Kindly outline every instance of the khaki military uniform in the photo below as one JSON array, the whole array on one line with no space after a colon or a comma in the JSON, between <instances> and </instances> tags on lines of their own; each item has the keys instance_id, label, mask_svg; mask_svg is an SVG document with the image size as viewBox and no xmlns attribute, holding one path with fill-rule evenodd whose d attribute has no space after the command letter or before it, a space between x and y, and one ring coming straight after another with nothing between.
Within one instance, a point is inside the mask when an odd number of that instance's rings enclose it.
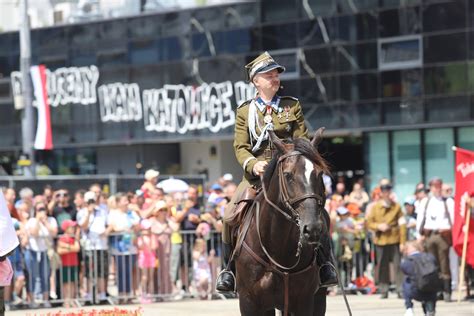
<instances>
[{"instance_id":1,"label":"khaki military uniform","mask_svg":"<svg viewBox=\"0 0 474 316\"><path fill-rule=\"evenodd\" d=\"M252 145L251 134L249 130L249 108L253 100L250 100L245 102L237 108L234 139L234 148L237 160L244 170L244 176L235 193L224 214L223 241L226 243L231 243L231 236L229 227L226 223L226 218L228 218L231 211L235 206L236 200L246 188L252 185L259 185L260 178L254 175L252 171L254 166L257 161L271 161L271 149L268 141L264 141L258 151L252 153ZM273 130L280 139L297 138L303 137L308 139L308 131L305 124L301 106L298 100L292 97L284 96L280 100L278 110L272 110L271 114L272 118ZM257 109L258 120L261 126L265 126L264 119L265 113Z\"/></svg>"}]
</instances>

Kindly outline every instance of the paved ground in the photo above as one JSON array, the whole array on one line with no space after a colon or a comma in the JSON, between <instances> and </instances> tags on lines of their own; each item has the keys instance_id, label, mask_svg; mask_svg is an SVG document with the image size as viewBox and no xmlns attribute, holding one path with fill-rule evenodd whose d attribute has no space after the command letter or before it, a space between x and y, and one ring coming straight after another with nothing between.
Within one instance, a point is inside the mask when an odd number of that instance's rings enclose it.
<instances>
[{"instance_id":1,"label":"paved ground","mask_svg":"<svg viewBox=\"0 0 474 316\"><path fill-rule=\"evenodd\" d=\"M179 316L183 315L202 316L215 316L219 315L232 316L236 316L240 315L238 308L238 300L233 299L231 300L221 300L205 301L193 300L159 303L142 306L144 310L144 315L169 316ZM376 315L391 316L403 316L404 313L403 300L395 298L390 298L386 300L381 300L378 295L370 296L360 296L352 295L348 297L354 316ZM437 309L437 316L474 316L474 302L448 303L438 302ZM328 316L348 316L342 296L328 297ZM48 312L58 312L60 309L53 309L49 310L41 309L42 310L18 311L6 312L6 316L15 315L27 315L32 316L47 315ZM415 306L415 316L422 315L421 306L418 302ZM119 307L131 310L137 309L140 305L127 305ZM96 307L89 307L85 310L100 309ZM102 309L114 309L109 306ZM78 311L78 309L71 309L70 311Z\"/></svg>"}]
</instances>

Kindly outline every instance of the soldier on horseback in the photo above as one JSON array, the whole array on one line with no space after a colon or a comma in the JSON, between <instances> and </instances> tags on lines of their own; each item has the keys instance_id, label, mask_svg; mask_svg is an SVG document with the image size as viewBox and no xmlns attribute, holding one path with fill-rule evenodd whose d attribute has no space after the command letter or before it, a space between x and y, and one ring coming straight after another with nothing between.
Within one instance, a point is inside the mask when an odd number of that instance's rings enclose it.
<instances>
[{"instance_id":1,"label":"soldier on horseback","mask_svg":"<svg viewBox=\"0 0 474 316\"><path fill-rule=\"evenodd\" d=\"M225 212L223 232L222 231L224 263L226 267L219 275L216 284L217 292L235 292L235 269L233 263L229 263L233 250L232 241L232 226L238 225L235 219L239 216L238 211L251 205L255 196L255 188L260 187L260 177L264 172L265 168L272 157L273 149L267 131L271 128L280 139L299 138L308 138L308 131L305 124L301 106L298 100L293 97L277 95L280 85L279 74L285 71L284 67L278 64L266 51L244 67L246 70L247 80L255 85L258 93L254 99L249 100L238 106L236 116L234 143L235 154L244 171L244 177ZM337 276L334 268L335 264L331 251L330 238L322 238L322 248L327 249L326 254L318 252L318 263L320 267L320 273L321 287L337 285ZM325 212L326 222L329 226L329 215Z\"/></svg>"}]
</instances>

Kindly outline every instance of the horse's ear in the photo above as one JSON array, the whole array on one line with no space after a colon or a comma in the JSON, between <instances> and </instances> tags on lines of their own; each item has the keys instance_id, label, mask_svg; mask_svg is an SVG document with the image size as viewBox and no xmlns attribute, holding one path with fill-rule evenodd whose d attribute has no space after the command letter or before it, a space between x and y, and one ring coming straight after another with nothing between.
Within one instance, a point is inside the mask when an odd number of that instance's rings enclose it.
<instances>
[{"instance_id":1,"label":"horse's ear","mask_svg":"<svg viewBox=\"0 0 474 316\"><path fill-rule=\"evenodd\" d=\"M276 148L282 153L286 153L287 150L286 149L285 145L281 139L277 137L273 130L268 130L268 133L271 141Z\"/></svg>"},{"instance_id":2,"label":"horse's ear","mask_svg":"<svg viewBox=\"0 0 474 316\"><path fill-rule=\"evenodd\" d=\"M321 142L323 137L322 135L325 129L325 127L320 127L315 133L311 141L311 143L316 149L320 143Z\"/></svg>"}]
</instances>

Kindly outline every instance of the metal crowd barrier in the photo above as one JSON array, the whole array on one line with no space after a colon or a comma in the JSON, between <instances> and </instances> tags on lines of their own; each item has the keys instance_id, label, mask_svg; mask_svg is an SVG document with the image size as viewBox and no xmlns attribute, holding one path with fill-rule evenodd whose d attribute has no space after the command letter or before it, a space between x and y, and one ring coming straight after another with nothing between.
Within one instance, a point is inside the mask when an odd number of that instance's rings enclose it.
<instances>
[{"instance_id":1,"label":"metal crowd barrier","mask_svg":"<svg viewBox=\"0 0 474 316\"><path fill-rule=\"evenodd\" d=\"M97 304L148 303L166 300L176 300L189 297L211 298L214 294L214 284L221 267L221 234L212 230L200 244L206 243L206 255L214 254L209 261L210 271L205 293L199 293L198 288L202 286L194 270L198 268L199 262L193 262L193 251L197 238L195 231L181 231L182 244L171 244L171 240L163 235L156 235L159 245L149 258L156 258L155 263L139 258L144 254L134 249L119 249L127 241L136 247L141 232L129 234L111 234L108 238L108 249L98 249L81 241L81 248L78 254L78 265L74 268L64 266L56 250L59 237L48 241L48 251L36 252L26 248L22 249L22 262L18 263L13 259L13 265L17 264L17 270L22 264L24 269L26 284L21 297L25 303L17 308L25 308L46 307L67 304L78 307ZM29 293L31 293L31 305L26 304Z\"/></svg>"},{"instance_id":2,"label":"metal crowd barrier","mask_svg":"<svg viewBox=\"0 0 474 316\"><path fill-rule=\"evenodd\" d=\"M29 178L22 176L0 176L0 187L9 187L18 190L24 187L28 187L38 194L42 192L45 185L51 185L54 189L63 188L67 189L73 192L80 189L87 189L91 184L98 183L102 186L105 192L112 194L119 192L126 192L133 188L140 188L144 180L144 175L122 175L110 174L108 175L65 175L37 176L34 178ZM170 175L160 174L159 181L171 178L179 179L184 181L189 184L196 184L202 191L206 178L204 175Z\"/></svg>"},{"instance_id":3,"label":"metal crowd barrier","mask_svg":"<svg viewBox=\"0 0 474 316\"><path fill-rule=\"evenodd\" d=\"M45 307L67 304L78 307L86 305L136 303L142 304L167 300L177 300L190 297L211 298L216 295L214 285L218 274L222 268L221 251L221 236L219 232L212 231L198 242L196 231L180 231L182 243L172 244L169 235L155 235L158 243L156 249L152 249L146 260L138 246L138 237L144 237L141 232L114 234L109 235L107 248L102 249L96 244L87 243L85 238L81 238L77 268L66 267L57 253L58 236L53 240L47 240L48 250L40 253L27 248L23 249L20 262L15 261L18 256L10 256L15 272L20 266L24 268L26 284L22 296L25 302L29 291L34 304L18 306L29 308L45 305ZM348 270L341 274L347 288L347 282L355 277L363 275L369 261L374 264L371 254L373 250L366 235L363 244L368 250L363 257L353 257ZM202 282L202 272L196 270L202 262L193 260L193 251L197 243L205 244L210 271L207 279ZM338 267L342 273L343 267L338 261ZM126 244L135 246L127 249Z\"/></svg>"}]
</instances>

